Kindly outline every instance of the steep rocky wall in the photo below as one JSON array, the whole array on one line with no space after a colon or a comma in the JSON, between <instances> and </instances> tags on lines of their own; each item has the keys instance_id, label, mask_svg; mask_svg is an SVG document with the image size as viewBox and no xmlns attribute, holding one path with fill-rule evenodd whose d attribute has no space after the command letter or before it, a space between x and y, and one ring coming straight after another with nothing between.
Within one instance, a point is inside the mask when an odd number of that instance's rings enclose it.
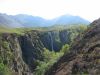
<instances>
[{"instance_id":1,"label":"steep rocky wall","mask_svg":"<svg viewBox=\"0 0 100 75\"><path fill-rule=\"evenodd\" d=\"M29 69L28 65L26 65L26 64L23 60L22 56L22 52L19 42L18 36L15 34L4 33L0 35L0 60L1 58L0 62L2 62L6 65L12 70L13 74L14 75L31 75L31 73Z\"/></svg>"},{"instance_id":2,"label":"steep rocky wall","mask_svg":"<svg viewBox=\"0 0 100 75\"><path fill-rule=\"evenodd\" d=\"M37 65L36 65L35 61L38 60L43 60L43 56L42 55L44 46L41 41L39 36L39 32L34 30L35 31L27 32L26 34L19 37L20 44L23 56L24 61L28 64L30 69L33 70L35 69Z\"/></svg>"},{"instance_id":3,"label":"steep rocky wall","mask_svg":"<svg viewBox=\"0 0 100 75\"><path fill-rule=\"evenodd\" d=\"M60 41L59 32L60 31L46 31L48 32L43 32L40 34L40 38L44 46L45 47L50 50L59 51L60 50L62 46L62 42Z\"/></svg>"},{"instance_id":4,"label":"steep rocky wall","mask_svg":"<svg viewBox=\"0 0 100 75\"><path fill-rule=\"evenodd\" d=\"M60 58L58 62L53 65L45 74L46 75L81 75L85 74L94 75L100 75L100 19L99 19L95 21L94 21L87 30L83 35L78 36L76 40L73 44L70 50L72 51L66 54L62 57Z\"/></svg>"},{"instance_id":5,"label":"steep rocky wall","mask_svg":"<svg viewBox=\"0 0 100 75\"><path fill-rule=\"evenodd\" d=\"M41 32L39 38L40 36L40 39L44 46L45 47L50 50L59 51L61 50L62 46L66 44L70 44L71 42L71 34L75 32L70 32L70 31L66 29L67 30L63 30L55 31L57 30L51 31ZM75 39L75 36L74 37Z\"/></svg>"}]
</instances>

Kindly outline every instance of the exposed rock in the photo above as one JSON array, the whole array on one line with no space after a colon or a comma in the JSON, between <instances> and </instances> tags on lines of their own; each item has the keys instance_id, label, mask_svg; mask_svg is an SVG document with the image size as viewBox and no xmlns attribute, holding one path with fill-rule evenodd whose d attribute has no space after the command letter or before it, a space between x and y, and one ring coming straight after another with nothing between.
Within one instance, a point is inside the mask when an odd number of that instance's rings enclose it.
<instances>
[{"instance_id":1,"label":"exposed rock","mask_svg":"<svg viewBox=\"0 0 100 75\"><path fill-rule=\"evenodd\" d=\"M35 62L37 60L43 60L43 58L42 54L44 46L41 41L39 36L39 32L34 30L34 31L29 32L24 35L23 35L19 37L21 49L22 51L24 61L28 64L30 69L33 71L36 67L37 66Z\"/></svg>"},{"instance_id":2,"label":"exposed rock","mask_svg":"<svg viewBox=\"0 0 100 75\"><path fill-rule=\"evenodd\" d=\"M68 37L70 37L67 32L67 29L66 31L62 32L64 31L48 31L40 33L40 39L44 46L45 47L50 50L59 51L62 47L64 44L68 44L70 40L71 39L66 39L69 40L69 41L64 40L66 41L62 41ZM65 37L65 38L64 39L64 37Z\"/></svg>"},{"instance_id":3,"label":"exposed rock","mask_svg":"<svg viewBox=\"0 0 100 75\"><path fill-rule=\"evenodd\" d=\"M11 69L14 74L12 75L31 75L31 73L27 64L23 61L22 57L22 53L18 38L19 37L15 34L11 34L5 33L1 35L0 38L0 57L5 65L6 65Z\"/></svg>"},{"instance_id":4,"label":"exposed rock","mask_svg":"<svg viewBox=\"0 0 100 75\"><path fill-rule=\"evenodd\" d=\"M81 75L85 74L94 75L100 75L100 19L97 20L90 24L91 27L88 28L86 32L84 32L84 34L77 37L76 41L73 43L71 49L70 48L71 52L67 54L66 54L62 57L60 58L58 62L53 65L45 74L46 75Z\"/></svg>"}]
</instances>

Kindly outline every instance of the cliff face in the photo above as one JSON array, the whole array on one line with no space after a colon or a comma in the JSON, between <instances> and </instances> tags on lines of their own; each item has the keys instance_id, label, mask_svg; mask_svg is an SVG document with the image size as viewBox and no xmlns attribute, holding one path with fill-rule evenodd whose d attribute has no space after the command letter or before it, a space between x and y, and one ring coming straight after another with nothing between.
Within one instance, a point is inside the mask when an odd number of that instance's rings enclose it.
<instances>
[{"instance_id":1,"label":"cliff face","mask_svg":"<svg viewBox=\"0 0 100 75\"><path fill-rule=\"evenodd\" d=\"M20 36L19 39L21 48L24 61L28 64L29 68L33 71L35 69L37 65L35 63L36 60L43 60L43 58L42 54L44 46L41 41L39 36L39 32L34 30L34 31L29 32L24 35Z\"/></svg>"},{"instance_id":2,"label":"cliff face","mask_svg":"<svg viewBox=\"0 0 100 75\"><path fill-rule=\"evenodd\" d=\"M58 31L54 30L56 31L48 31L40 33L40 39L44 46L45 47L50 50L59 51L62 47L64 44L69 44L70 40L71 42L70 35L73 34L68 32L70 31L66 30Z\"/></svg>"},{"instance_id":3,"label":"cliff face","mask_svg":"<svg viewBox=\"0 0 100 75\"><path fill-rule=\"evenodd\" d=\"M12 34L4 33L5 34L1 34L0 39L0 60L1 58L0 62L2 62L6 65L12 70L13 74L14 75L31 75L31 73L28 66L26 64L23 60L22 55L21 47L20 46L18 36L16 34Z\"/></svg>"},{"instance_id":4,"label":"cliff face","mask_svg":"<svg viewBox=\"0 0 100 75\"><path fill-rule=\"evenodd\" d=\"M73 44L70 50L71 50L70 52L66 54L62 57L60 58L58 62L53 65L45 74L46 75L81 75L85 74L94 75L99 75L100 73L100 19L97 20L90 24L91 28L90 26L85 33L77 37L76 41Z\"/></svg>"},{"instance_id":5,"label":"cliff face","mask_svg":"<svg viewBox=\"0 0 100 75\"><path fill-rule=\"evenodd\" d=\"M23 35L20 35L12 33L2 33L0 36L0 62L3 62L3 64L7 65L12 71L14 74L12 75L31 75L34 69L36 68L37 64L35 63L37 59L38 60L43 60L43 58L42 54L44 46L43 45L41 41L40 42L39 32L37 31L30 31L32 32L28 32Z\"/></svg>"}]
</instances>

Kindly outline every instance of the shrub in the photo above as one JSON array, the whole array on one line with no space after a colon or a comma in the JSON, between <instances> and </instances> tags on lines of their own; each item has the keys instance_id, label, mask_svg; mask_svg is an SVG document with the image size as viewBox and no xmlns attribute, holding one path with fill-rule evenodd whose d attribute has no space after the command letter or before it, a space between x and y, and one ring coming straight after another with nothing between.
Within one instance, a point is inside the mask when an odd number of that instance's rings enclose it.
<instances>
[{"instance_id":1,"label":"shrub","mask_svg":"<svg viewBox=\"0 0 100 75\"><path fill-rule=\"evenodd\" d=\"M44 48L44 53L43 51L44 59L45 60L41 61L37 60L38 65L34 73L34 75L44 75L45 72L58 60L63 54L62 52L57 53L59 52L49 51L48 49Z\"/></svg>"},{"instance_id":2,"label":"shrub","mask_svg":"<svg viewBox=\"0 0 100 75\"><path fill-rule=\"evenodd\" d=\"M0 75L11 75L11 73L7 66L2 63L0 63Z\"/></svg>"}]
</instances>

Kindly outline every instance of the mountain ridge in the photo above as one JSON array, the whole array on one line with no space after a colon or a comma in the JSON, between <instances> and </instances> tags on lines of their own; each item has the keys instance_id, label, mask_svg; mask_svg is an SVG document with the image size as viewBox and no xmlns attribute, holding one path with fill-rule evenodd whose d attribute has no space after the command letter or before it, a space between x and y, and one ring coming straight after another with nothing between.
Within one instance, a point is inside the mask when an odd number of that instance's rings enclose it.
<instances>
[{"instance_id":1,"label":"mountain ridge","mask_svg":"<svg viewBox=\"0 0 100 75\"><path fill-rule=\"evenodd\" d=\"M50 20L47 20L41 17L28 15L24 14L13 15L1 14L0 15L0 25L7 27L17 28L18 27L44 27L56 25L62 25L77 24L84 24L88 25L90 22L78 16L66 15L61 16Z\"/></svg>"}]
</instances>

